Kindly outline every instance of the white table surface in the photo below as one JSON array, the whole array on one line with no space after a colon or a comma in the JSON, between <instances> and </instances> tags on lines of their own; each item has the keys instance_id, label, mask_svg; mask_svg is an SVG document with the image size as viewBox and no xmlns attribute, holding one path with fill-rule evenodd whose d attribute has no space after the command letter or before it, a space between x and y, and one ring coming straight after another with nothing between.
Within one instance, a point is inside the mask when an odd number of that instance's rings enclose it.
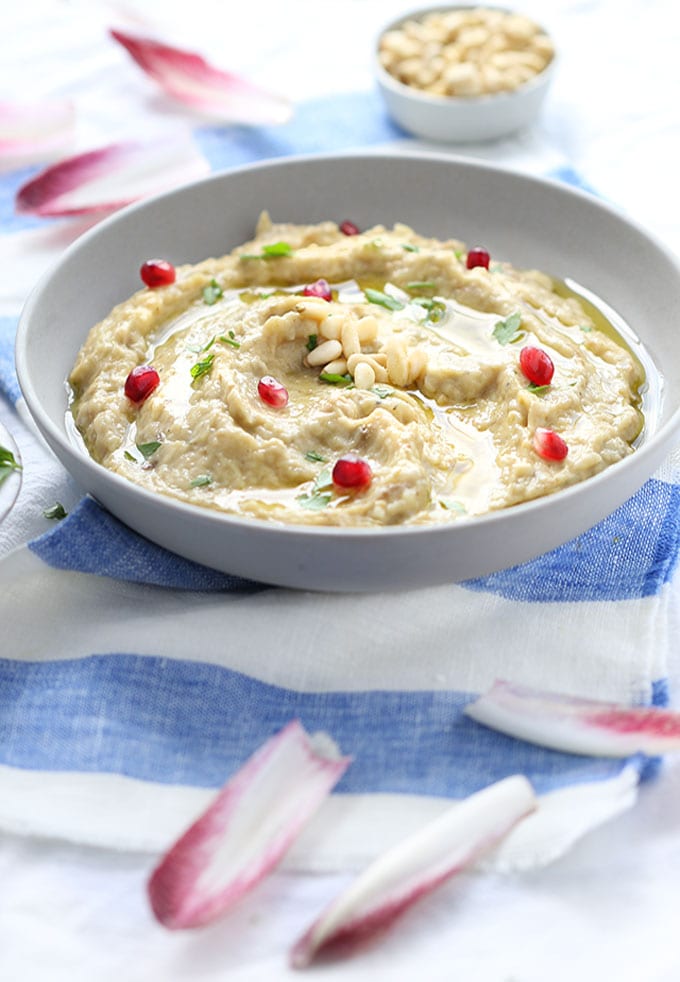
<instances>
[{"instance_id":1,"label":"white table surface","mask_svg":"<svg viewBox=\"0 0 680 982\"><path fill-rule=\"evenodd\" d=\"M680 979L680 951L676 929L680 892L680 765L669 759L657 781L644 787L635 809L586 837L566 858L545 869L520 876L463 876L413 908L386 937L352 960L311 970L312 977L520 982L615 979L628 982L675 982ZM155 858L0 835L0 981L55 982L269 980L292 977L285 965L287 948L344 881L343 877L274 875L225 920L197 933L169 934L150 918L143 885ZM75 93L79 112L78 144L85 147L126 135L135 122L134 113L120 117L132 96L111 71L111 50L102 40L102 29L120 10L157 20L186 45L265 85L301 99L336 91L371 88L371 42L381 24L412 6L391 0L208 2L86 3L82 0L29 0L16 4L3 3L3 53L0 59L0 98L40 98L57 91ZM550 27L560 46L559 72L534 140L569 163L627 213L680 253L680 214L677 191L678 136L680 132L680 10L672 0L527 0L522 8ZM0 314L16 312L41 269L55 257L69 235L28 240L20 275L6 276L0 284ZM33 531L18 515L1 549ZM18 434L24 456L43 453L23 429ZM675 704L680 676L680 651L670 677ZM1 405L0 421L16 433L14 413ZM675 624L680 606L676 575Z\"/></svg>"}]
</instances>

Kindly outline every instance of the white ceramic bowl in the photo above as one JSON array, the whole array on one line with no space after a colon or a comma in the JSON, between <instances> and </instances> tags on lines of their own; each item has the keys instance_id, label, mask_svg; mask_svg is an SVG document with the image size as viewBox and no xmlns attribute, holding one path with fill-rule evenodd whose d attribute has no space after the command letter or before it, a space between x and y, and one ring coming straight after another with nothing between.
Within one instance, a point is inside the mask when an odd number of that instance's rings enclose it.
<instances>
[{"instance_id":1,"label":"white ceramic bowl","mask_svg":"<svg viewBox=\"0 0 680 982\"><path fill-rule=\"evenodd\" d=\"M384 27L378 37L374 59L374 68L377 85L390 115L407 132L426 140L442 143L482 142L505 137L531 124L538 116L553 79L556 61L555 56L545 69L530 80L513 91L467 98L432 95L399 81L382 66L378 56L380 41L385 33L396 29L409 20L420 20L429 13L465 9L469 4L420 9L401 16ZM512 12L509 8L492 7L496 9Z\"/></svg>"},{"instance_id":2,"label":"white ceramic bowl","mask_svg":"<svg viewBox=\"0 0 680 982\"><path fill-rule=\"evenodd\" d=\"M223 173L126 209L99 224L71 246L33 292L22 315L17 342L17 372L29 410L49 444L80 485L129 526L171 550L218 569L284 586L333 591L372 591L416 587L479 576L525 561L574 537L615 509L651 475L672 447L680 427L680 340L675 313L680 307L680 268L663 247L609 206L581 192L485 164L440 155L370 154L288 158ZM484 244L495 255L581 283L610 304L639 333L654 364L663 368L664 388L660 409L636 452L593 478L557 494L478 518L458 520L449 526L355 529L284 526L226 515L153 494L96 464L68 435L66 379L90 327L138 287L138 267L145 257L161 255L178 264L226 252L249 238L262 207L277 221L309 222L350 219L362 227L404 221L424 234Z\"/></svg>"}]
</instances>

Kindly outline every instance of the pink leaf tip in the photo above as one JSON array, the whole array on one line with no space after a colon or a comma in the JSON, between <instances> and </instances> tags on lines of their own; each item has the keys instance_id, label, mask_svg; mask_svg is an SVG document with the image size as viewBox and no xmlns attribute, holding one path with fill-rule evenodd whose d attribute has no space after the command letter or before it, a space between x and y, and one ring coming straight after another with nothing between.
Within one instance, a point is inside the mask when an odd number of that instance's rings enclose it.
<instances>
[{"instance_id":1,"label":"pink leaf tip","mask_svg":"<svg viewBox=\"0 0 680 982\"><path fill-rule=\"evenodd\" d=\"M382 855L365 869L325 910L293 947L290 959L291 967L298 969L306 968L322 949L341 946L345 955L358 943L387 926L412 904L479 858L493 847L520 821L536 809L537 801L530 783L520 774L498 782L457 803L438 818Z\"/></svg>"},{"instance_id":2,"label":"pink leaf tip","mask_svg":"<svg viewBox=\"0 0 680 982\"><path fill-rule=\"evenodd\" d=\"M138 36L118 29L111 29L111 37L124 47L136 63L171 97L196 110L216 117L225 122L258 125L280 124L289 121L293 108L288 100L259 88L245 79L212 66L199 54L166 44L151 38Z\"/></svg>"},{"instance_id":3,"label":"pink leaf tip","mask_svg":"<svg viewBox=\"0 0 680 982\"><path fill-rule=\"evenodd\" d=\"M640 753L653 756L680 749L680 713L655 707L632 707L609 702L567 696L497 680L489 691L465 707L465 714L480 723L511 736L558 751L583 755L621 758Z\"/></svg>"},{"instance_id":4,"label":"pink leaf tip","mask_svg":"<svg viewBox=\"0 0 680 982\"><path fill-rule=\"evenodd\" d=\"M325 734L310 737L298 721L294 720L262 746L229 780L209 807L169 850L152 873L148 885L149 900L156 918L169 929L191 928L206 924L224 912L273 869L349 765L350 758L340 756L335 744Z\"/></svg>"},{"instance_id":5,"label":"pink leaf tip","mask_svg":"<svg viewBox=\"0 0 680 982\"><path fill-rule=\"evenodd\" d=\"M175 138L160 137L153 141L115 143L67 158L45 169L18 189L15 200L16 211L43 217L57 217L109 213L145 197L153 195L207 175L210 167L189 137Z\"/></svg>"}]
</instances>

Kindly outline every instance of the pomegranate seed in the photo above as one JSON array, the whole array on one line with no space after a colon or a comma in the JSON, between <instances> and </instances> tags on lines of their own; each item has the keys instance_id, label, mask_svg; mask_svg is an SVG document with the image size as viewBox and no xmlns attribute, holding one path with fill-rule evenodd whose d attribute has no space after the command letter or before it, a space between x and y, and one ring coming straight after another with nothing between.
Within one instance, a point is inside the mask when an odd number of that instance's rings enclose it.
<instances>
[{"instance_id":1,"label":"pomegranate seed","mask_svg":"<svg viewBox=\"0 0 680 982\"><path fill-rule=\"evenodd\" d=\"M304 296L311 296L320 298L330 302L332 299L332 294L331 289L328 283L325 279L319 279L315 282L305 286L302 292Z\"/></svg>"},{"instance_id":2,"label":"pomegranate seed","mask_svg":"<svg viewBox=\"0 0 680 982\"><path fill-rule=\"evenodd\" d=\"M143 366L138 366L130 372L126 380L124 390L128 399L135 403L141 403L154 391L160 382L160 378L158 373L152 366L145 365Z\"/></svg>"},{"instance_id":3,"label":"pomegranate seed","mask_svg":"<svg viewBox=\"0 0 680 982\"><path fill-rule=\"evenodd\" d=\"M477 246L469 250L466 261L466 267L470 269L477 267L483 267L488 269L490 264L490 255L488 251L482 247Z\"/></svg>"},{"instance_id":4,"label":"pomegranate seed","mask_svg":"<svg viewBox=\"0 0 680 982\"><path fill-rule=\"evenodd\" d=\"M566 458L568 451L568 446L564 440L556 433L553 430L545 428L537 428L534 435L533 442L534 449L538 455L548 460L560 461Z\"/></svg>"},{"instance_id":5,"label":"pomegranate seed","mask_svg":"<svg viewBox=\"0 0 680 982\"><path fill-rule=\"evenodd\" d=\"M332 476L333 483L342 488L364 488L370 485L372 478L372 470L366 461L352 454L348 454L338 460L333 467Z\"/></svg>"},{"instance_id":6,"label":"pomegranate seed","mask_svg":"<svg viewBox=\"0 0 680 982\"><path fill-rule=\"evenodd\" d=\"M549 385L553 377L554 371L554 366L552 360L546 352L538 348L527 346L521 350L519 358L520 368L527 379L532 383L538 386Z\"/></svg>"},{"instance_id":7,"label":"pomegranate seed","mask_svg":"<svg viewBox=\"0 0 680 982\"><path fill-rule=\"evenodd\" d=\"M156 288L174 283L176 276L176 272L174 266L165 260L159 259L152 259L144 262L140 269L140 276L145 285L150 288Z\"/></svg>"},{"instance_id":8,"label":"pomegranate seed","mask_svg":"<svg viewBox=\"0 0 680 982\"><path fill-rule=\"evenodd\" d=\"M282 408L286 406L289 399L289 395L287 389L280 383L271 376L265 376L258 381L258 393L263 402L275 408Z\"/></svg>"},{"instance_id":9,"label":"pomegranate seed","mask_svg":"<svg viewBox=\"0 0 680 982\"><path fill-rule=\"evenodd\" d=\"M356 235L360 234L360 230L355 224L350 221L345 220L340 224L339 228L342 233L347 236Z\"/></svg>"}]
</instances>

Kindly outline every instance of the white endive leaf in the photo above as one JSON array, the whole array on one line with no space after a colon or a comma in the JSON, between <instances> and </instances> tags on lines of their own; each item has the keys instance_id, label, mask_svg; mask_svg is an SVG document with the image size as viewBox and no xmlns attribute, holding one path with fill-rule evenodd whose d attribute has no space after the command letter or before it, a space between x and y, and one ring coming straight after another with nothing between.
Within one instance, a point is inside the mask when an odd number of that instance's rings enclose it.
<instances>
[{"instance_id":1,"label":"white endive leaf","mask_svg":"<svg viewBox=\"0 0 680 982\"><path fill-rule=\"evenodd\" d=\"M145 37L114 29L109 34L125 48L134 60L169 96L194 109L225 122L255 125L281 124L287 122L292 114L292 106L287 99L261 89L243 78L212 66L201 55Z\"/></svg>"},{"instance_id":2,"label":"white endive leaf","mask_svg":"<svg viewBox=\"0 0 680 982\"><path fill-rule=\"evenodd\" d=\"M210 169L207 161L200 153L189 136L177 138L161 138L147 142L122 142L95 149L64 159L40 172L18 190L15 201L16 211L45 217L58 217L108 213L148 196L156 194L207 175Z\"/></svg>"},{"instance_id":3,"label":"white endive leaf","mask_svg":"<svg viewBox=\"0 0 680 982\"><path fill-rule=\"evenodd\" d=\"M575 754L621 758L640 753L653 756L680 749L680 713L655 707L632 707L608 702L565 696L497 680L489 691L465 707L465 713L474 720L510 736L552 749Z\"/></svg>"},{"instance_id":4,"label":"white endive leaf","mask_svg":"<svg viewBox=\"0 0 680 982\"><path fill-rule=\"evenodd\" d=\"M324 734L309 736L298 721L293 721L263 745L227 783L210 806L168 851L150 877L147 891L156 918L169 929L196 927L210 922L230 907L272 870L350 764L350 758L341 757L332 741Z\"/></svg>"},{"instance_id":5,"label":"white endive leaf","mask_svg":"<svg viewBox=\"0 0 680 982\"><path fill-rule=\"evenodd\" d=\"M329 946L342 944L344 953L350 950L352 944L383 928L419 899L463 869L471 865L492 848L522 819L535 809L537 801L530 783L520 774L496 783L455 804L442 815L377 858L350 885L320 916L294 946L291 955L291 966L298 969L308 966L320 950Z\"/></svg>"}]
</instances>

